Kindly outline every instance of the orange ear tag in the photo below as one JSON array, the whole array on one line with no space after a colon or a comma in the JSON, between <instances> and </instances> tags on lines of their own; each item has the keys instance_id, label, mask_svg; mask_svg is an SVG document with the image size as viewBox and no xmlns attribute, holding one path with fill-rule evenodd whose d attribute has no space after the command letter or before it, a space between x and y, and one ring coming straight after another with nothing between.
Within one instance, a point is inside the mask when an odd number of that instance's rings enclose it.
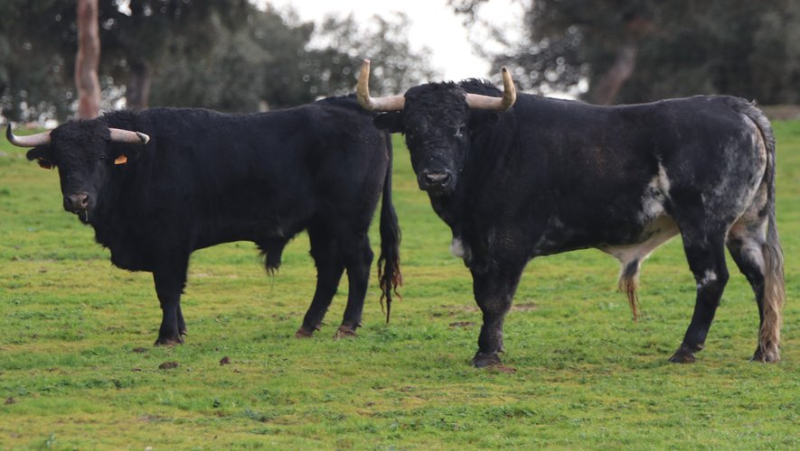
<instances>
[{"instance_id":1,"label":"orange ear tag","mask_svg":"<svg viewBox=\"0 0 800 451\"><path fill-rule=\"evenodd\" d=\"M126 164L127 162L127 156L125 155L121 155L115 159L114 164L117 165Z\"/></svg>"},{"instance_id":2,"label":"orange ear tag","mask_svg":"<svg viewBox=\"0 0 800 451\"><path fill-rule=\"evenodd\" d=\"M52 169L55 167L50 162L44 159L38 157L37 162L40 167L44 169Z\"/></svg>"}]
</instances>

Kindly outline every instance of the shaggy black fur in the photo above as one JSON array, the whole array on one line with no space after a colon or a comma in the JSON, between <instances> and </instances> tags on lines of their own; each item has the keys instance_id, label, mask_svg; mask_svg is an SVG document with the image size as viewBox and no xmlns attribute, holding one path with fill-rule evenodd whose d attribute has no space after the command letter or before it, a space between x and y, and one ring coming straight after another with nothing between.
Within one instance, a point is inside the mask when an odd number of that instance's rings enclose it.
<instances>
[{"instance_id":1,"label":"shaggy black fur","mask_svg":"<svg viewBox=\"0 0 800 451\"><path fill-rule=\"evenodd\" d=\"M123 269L152 272L164 316L156 344L180 343L186 328L180 306L191 252L217 244L242 240L255 242L265 256L266 269L272 272L279 268L283 246L298 233L307 229L311 243L311 253L318 269L317 290L298 334L306 337L318 329L346 268L349 284L349 298L340 330L351 335L360 324L373 254L366 233L382 193L381 226L381 287L388 302L399 280L399 229L391 198L391 136L374 128L371 115L361 110L352 96L327 99L293 109L255 114L223 114L209 110L157 108L139 112L118 111L94 120L65 123L52 132L52 144L30 150L27 158L58 167L66 209L74 212L96 231L96 240L111 251L112 263ZM110 142L109 127L143 132L151 138L147 146ZM127 164L113 164L120 155L127 156ZM75 196L80 196L87 205L76 207Z\"/></svg>"},{"instance_id":2,"label":"shaggy black fur","mask_svg":"<svg viewBox=\"0 0 800 451\"><path fill-rule=\"evenodd\" d=\"M695 313L674 361L691 361L704 342L727 279L724 254L727 232L731 230L728 248L753 285L762 319L761 341L755 359L777 361L783 287L782 261L774 217L774 141L764 114L739 98L705 96L668 100L651 104L605 107L522 94L507 112L470 111L465 98L466 92L501 97L500 91L479 79L457 83L430 83L407 90L404 109L376 117L377 127L404 133L420 188L428 192L434 211L453 229L453 249L472 271L475 298L484 315L475 366L500 364L498 353L503 350L503 322L526 263L534 257L587 248L599 248L619 258L629 282L629 298L634 299L639 266L652 248L678 232L682 235L689 265L698 283Z\"/></svg>"}]
</instances>

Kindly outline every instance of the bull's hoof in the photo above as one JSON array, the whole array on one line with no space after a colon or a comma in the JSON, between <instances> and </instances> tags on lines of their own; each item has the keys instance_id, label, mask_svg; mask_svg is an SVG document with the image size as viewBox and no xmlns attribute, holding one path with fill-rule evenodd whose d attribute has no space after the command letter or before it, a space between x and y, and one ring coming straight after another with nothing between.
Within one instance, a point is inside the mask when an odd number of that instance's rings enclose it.
<instances>
[{"instance_id":1,"label":"bull's hoof","mask_svg":"<svg viewBox=\"0 0 800 451\"><path fill-rule=\"evenodd\" d=\"M669 360L670 362L675 363L695 363L696 359L693 351L686 347L681 346Z\"/></svg>"},{"instance_id":2,"label":"bull's hoof","mask_svg":"<svg viewBox=\"0 0 800 451\"><path fill-rule=\"evenodd\" d=\"M780 353L778 348L772 346L765 349L764 350L760 345L756 350L751 360L751 361L765 363L776 363L780 361Z\"/></svg>"},{"instance_id":3,"label":"bull's hoof","mask_svg":"<svg viewBox=\"0 0 800 451\"><path fill-rule=\"evenodd\" d=\"M176 330L172 331L160 331L158 338L155 343L155 346L165 346L170 347L184 343L183 336L185 333L185 329L182 334Z\"/></svg>"},{"instance_id":4,"label":"bull's hoof","mask_svg":"<svg viewBox=\"0 0 800 451\"><path fill-rule=\"evenodd\" d=\"M160 346L171 347L177 345L181 345L185 342L180 335L172 337L159 337L155 342L154 346Z\"/></svg>"},{"instance_id":5,"label":"bull's hoof","mask_svg":"<svg viewBox=\"0 0 800 451\"><path fill-rule=\"evenodd\" d=\"M296 332L294 337L299 339L306 338L311 338L313 335L314 331L312 330L310 331L304 328L305 327L300 327Z\"/></svg>"},{"instance_id":6,"label":"bull's hoof","mask_svg":"<svg viewBox=\"0 0 800 451\"><path fill-rule=\"evenodd\" d=\"M497 366L503 365L497 353L486 353L478 352L474 357L472 363L477 368L483 368Z\"/></svg>"},{"instance_id":7,"label":"bull's hoof","mask_svg":"<svg viewBox=\"0 0 800 451\"><path fill-rule=\"evenodd\" d=\"M333 338L337 340L345 338L357 337L356 331L353 327L341 325L338 329Z\"/></svg>"},{"instance_id":8,"label":"bull's hoof","mask_svg":"<svg viewBox=\"0 0 800 451\"><path fill-rule=\"evenodd\" d=\"M295 335L296 338L308 338L312 337L315 332L321 330L321 323L313 327L310 327L304 324L298 329Z\"/></svg>"}]
</instances>

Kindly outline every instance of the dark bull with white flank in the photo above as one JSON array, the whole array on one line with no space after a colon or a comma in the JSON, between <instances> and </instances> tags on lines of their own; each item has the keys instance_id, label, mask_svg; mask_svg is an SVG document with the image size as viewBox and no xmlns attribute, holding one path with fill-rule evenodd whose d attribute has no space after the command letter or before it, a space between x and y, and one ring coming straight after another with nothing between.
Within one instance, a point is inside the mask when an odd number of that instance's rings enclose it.
<instances>
[{"instance_id":1,"label":"dark bull with white flank","mask_svg":"<svg viewBox=\"0 0 800 451\"><path fill-rule=\"evenodd\" d=\"M457 83L430 83L411 88L402 96L371 98L368 89L369 61L364 61L357 96L367 110L388 112L375 119L377 127L404 133L420 188L428 192L434 210L453 230L452 250L471 270L476 300L484 315L474 364L479 367L500 363L498 353L503 351L503 323L526 263L535 257L594 247L615 257L622 265L620 281L636 317L636 288L641 264L653 250L677 234L682 236L686 257L697 284L696 302L693 316L682 343L670 360L674 362L692 362L704 343L728 278L724 252L726 246L754 291L760 317L760 333L754 361L778 362L782 308L785 297L782 254L775 219L775 142L769 122L759 110L745 100L723 96L702 96L638 105L603 107L524 94L517 96L509 74L503 69L504 92L476 79Z\"/></svg>"},{"instance_id":2,"label":"dark bull with white flank","mask_svg":"<svg viewBox=\"0 0 800 451\"><path fill-rule=\"evenodd\" d=\"M114 112L97 119L65 123L52 131L30 136L14 136L8 127L8 140L17 146L34 147L27 155L45 168L58 167L65 209L78 215L81 221L94 227L97 242L110 249L113 264L127 270L152 272L163 315L156 345L181 343L187 327L180 306L191 252L221 243L240 241L254 241L265 256L266 269L273 272L280 265L282 252L289 239L307 229L318 274L313 301L296 336L310 336L318 329L346 269L349 286L347 305L337 336L353 335L360 324L373 254L366 234L382 193L383 197L380 217L381 251L379 259L379 282L388 305L399 281L399 229L391 198L391 145L388 134L372 125L373 114L363 111L352 96L328 99L284 111L242 115L223 114L201 109L152 109L140 112Z\"/></svg>"}]
</instances>

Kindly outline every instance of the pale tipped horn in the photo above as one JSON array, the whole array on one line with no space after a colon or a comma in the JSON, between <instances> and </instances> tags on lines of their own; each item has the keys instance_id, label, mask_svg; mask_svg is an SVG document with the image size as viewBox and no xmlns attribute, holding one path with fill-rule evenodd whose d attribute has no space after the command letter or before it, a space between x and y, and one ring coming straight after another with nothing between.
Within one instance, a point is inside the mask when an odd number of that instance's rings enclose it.
<instances>
[{"instance_id":1,"label":"pale tipped horn","mask_svg":"<svg viewBox=\"0 0 800 451\"><path fill-rule=\"evenodd\" d=\"M358 80L356 95L359 103L365 110L380 112L399 111L403 109L405 102L404 96L400 95L385 97L380 97L376 98L370 97L369 90L369 83L370 63L370 59L364 59Z\"/></svg>"},{"instance_id":2,"label":"pale tipped horn","mask_svg":"<svg viewBox=\"0 0 800 451\"><path fill-rule=\"evenodd\" d=\"M143 133L114 128L109 128L111 139L114 142L145 145L149 142L150 138L149 136Z\"/></svg>"},{"instance_id":3,"label":"pale tipped horn","mask_svg":"<svg viewBox=\"0 0 800 451\"><path fill-rule=\"evenodd\" d=\"M506 67L502 67L502 73L504 88L503 97L495 97L468 93L465 97L470 108L475 109L502 111L508 110L516 102L516 90L511 76Z\"/></svg>"},{"instance_id":4,"label":"pale tipped horn","mask_svg":"<svg viewBox=\"0 0 800 451\"><path fill-rule=\"evenodd\" d=\"M51 142L50 131L26 136L17 136L13 134L11 122L9 122L6 132L7 140L12 144L19 147L35 147L49 144Z\"/></svg>"}]
</instances>

